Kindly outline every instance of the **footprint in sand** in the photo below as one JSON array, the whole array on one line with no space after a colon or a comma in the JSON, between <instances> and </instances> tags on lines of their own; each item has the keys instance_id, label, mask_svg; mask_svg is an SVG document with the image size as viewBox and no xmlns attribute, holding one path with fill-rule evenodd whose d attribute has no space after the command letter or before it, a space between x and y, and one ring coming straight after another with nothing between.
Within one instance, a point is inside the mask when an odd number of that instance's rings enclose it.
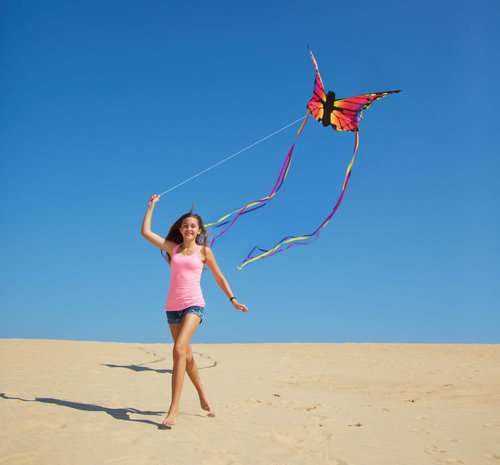
<instances>
[{"instance_id":1,"label":"footprint in sand","mask_svg":"<svg viewBox=\"0 0 500 465\"><path fill-rule=\"evenodd\" d=\"M31 428L35 429L54 430L59 430L63 429L67 427L66 423L59 422L49 421L45 419L28 419L23 422Z\"/></svg>"},{"instance_id":2,"label":"footprint in sand","mask_svg":"<svg viewBox=\"0 0 500 465\"><path fill-rule=\"evenodd\" d=\"M237 454L234 452L227 449L220 450L214 450L206 452L207 458L201 461L199 465L210 465L214 464L221 465L233 464L235 463L234 459L236 458Z\"/></svg>"},{"instance_id":3,"label":"footprint in sand","mask_svg":"<svg viewBox=\"0 0 500 465\"><path fill-rule=\"evenodd\" d=\"M271 403L259 400L254 398L251 398L247 400L246 403L257 404L269 405L270 406L273 404Z\"/></svg>"},{"instance_id":4,"label":"footprint in sand","mask_svg":"<svg viewBox=\"0 0 500 465\"><path fill-rule=\"evenodd\" d=\"M328 455L324 456L325 462L326 463L333 465L348 465L347 462L344 461L340 459L334 458L330 455L332 454L326 454Z\"/></svg>"},{"instance_id":5,"label":"footprint in sand","mask_svg":"<svg viewBox=\"0 0 500 465\"><path fill-rule=\"evenodd\" d=\"M444 465L463 465L464 463L463 461L458 459L444 460L439 460L438 458L437 462Z\"/></svg>"},{"instance_id":6,"label":"footprint in sand","mask_svg":"<svg viewBox=\"0 0 500 465\"><path fill-rule=\"evenodd\" d=\"M292 445L304 442L304 439L300 439L290 435L285 432L276 432L271 434L260 436L259 435L260 439L272 442L273 443L278 443L288 445Z\"/></svg>"},{"instance_id":7,"label":"footprint in sand","mask_svg":"<svg viewBox=\"0 0 500 465\"><path fill-rule=\"evenodd\" d=\"M482 454L482 458L483 457L493 462L500 462L500 456L499 456L495 454Z\"/></svg>"},{"instance_id":8,"label":"footprint in sand","mask_svg":"<svg viewBox=\"0 0 500 465\"><path fill-rule=\"evenodd\" d=\"M27 463L31 462L32 463L36 463L35 461L38 457L37 458L37 454L30 452L18 452L20 453L15 453L7 456L3 456L0 460L0 463Z\"/></svg>"},{"instance_id":9,"label":"footprint in sand","mask_svg":"<svg viewBox=\"0 0 500 465\"><path fill-rule=\"evenodd\" d=\"M489 424L485 424L481 425L485 428L492 429L499 429L500 427L500 423L491 423Z\"/></svg>"},{"instance_id":10,"label":"footprint in sand","mask_svg":"<svg viewBox=\"0 0 500 465\"><path fill-rule=\"evenodd\" d=\"M433 445L434 446L429 446L425 448L425 452L429 454L444 454L448 451L443 450L438 447Z\"/></svg>"},{"instance_id":11,"label":"footprint in sand","mask_svg":"<svg viewBox=\"0 0 500 465\"><path fill-rule=\"evenodd\" d=\"M423 428L416 428L412 430L413 432L425 434L430 434L430 431L427 430Z\"/></svg>"}]
</instances>

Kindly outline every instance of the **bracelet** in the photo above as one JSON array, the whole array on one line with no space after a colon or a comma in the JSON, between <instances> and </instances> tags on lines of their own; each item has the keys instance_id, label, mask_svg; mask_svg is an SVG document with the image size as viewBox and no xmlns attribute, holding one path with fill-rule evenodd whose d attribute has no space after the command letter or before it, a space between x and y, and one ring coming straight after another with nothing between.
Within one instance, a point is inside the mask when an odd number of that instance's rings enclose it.
<instances>
[{"instance_id":1,"label":"bracelet","mask_svg":"<svg viewBox=\"0 0 500 465\"><path fill-rule=\"evenodd\" d=\"M230 297L229 301L230 299L231 303L233 299L237 299L235 298L237 297L234 296Z\"/></svg>"}]
</instances>

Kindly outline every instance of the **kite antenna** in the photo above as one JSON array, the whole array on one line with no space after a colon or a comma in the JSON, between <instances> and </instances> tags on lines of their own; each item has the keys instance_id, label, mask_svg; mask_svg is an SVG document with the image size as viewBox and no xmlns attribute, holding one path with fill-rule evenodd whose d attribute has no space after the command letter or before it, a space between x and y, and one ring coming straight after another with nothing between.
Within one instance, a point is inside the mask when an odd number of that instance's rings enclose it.
<instances>
[{"instance_id":1,"label":"kite antenna","mask_svg":"<svg viewBox=\"0 0 500 465\"><path fill-rule=\"evenodd\" d=\"M277 130L270 134L257 141L233 154L218 162L194 175L174 186L170 188L164 192L159 195L162 196L201 175L220 165L253 147L275 135L293 125L303 120L306 117L302 117L298 119Z\"/></svg>"}]
</instances>

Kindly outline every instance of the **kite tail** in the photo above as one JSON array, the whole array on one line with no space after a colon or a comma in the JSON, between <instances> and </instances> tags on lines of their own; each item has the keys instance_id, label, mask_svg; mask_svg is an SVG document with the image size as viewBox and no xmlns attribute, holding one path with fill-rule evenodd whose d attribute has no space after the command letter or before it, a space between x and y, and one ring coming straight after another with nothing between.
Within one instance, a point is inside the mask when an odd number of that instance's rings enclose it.
<instances>
[{"instance_id":1,"label":"kite tail","mask_svg":"<svg viewBox=\"0 0 500 465\"><path fill-rule=\"evenodd\" d=\"M268 250L262 249L255 247L252 249L241 265L236 268L241 269L246 265L252 262L265 257L269 257L283 251L288 249L294 245L306 245L314 241L318 238L321 231L328 223L334 215L342 202L349 178L351 174L351 170L359 143L359 133L355 131L355 142L353 156L347 170L341 193L339 198L333 210L329 215L317 228L313 233L298 237L294 236L287 236L282 239L272 248ZM253 255L257 250L257 255Z\"/></svg>"},{"instance_id":2,"label":"kite tail","mask_svg":"<svg viewBox=\"0 0 500 465\"><path fill-rule=\"evenodd\" d=\"M225 229L212 239L210 246L213 246L215 240L227 232L229 228L233 225L240 216L249 213L265 206L277 193L281 187L288 173L292 158L294 147L304 127L310 113L308 111L304 120L299 129L294 142L287 155L281 169L276 183L269 195L258 200L250 203L222 217L218 221L209 224L205 224L206 227L210 227L215 226L216 229L228 225ZM231 221L227 219L236 214Z\"/></svg>"}]
</instances>

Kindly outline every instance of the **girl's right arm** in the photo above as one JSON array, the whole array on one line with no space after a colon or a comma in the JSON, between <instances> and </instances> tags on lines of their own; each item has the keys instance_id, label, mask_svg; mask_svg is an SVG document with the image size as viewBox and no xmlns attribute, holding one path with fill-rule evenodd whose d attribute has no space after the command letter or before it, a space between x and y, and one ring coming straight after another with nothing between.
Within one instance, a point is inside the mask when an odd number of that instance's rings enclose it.
<instances>
[{"instance_id":1,"label":"girl's right arm","mask_svg":"<svg viewBox=\"0 0 500 465\"><path fill-rule=\"evenodd\" d=\"M168 241L157 234L151 231L151 222L154 209L155 205L159 201L160 197L159 195L153 195L150 200L148 204L148 208L142 224L141 234L150 242L169 253L171 255L176 244L172 241Z\"/></svg>"}]
</instances>

